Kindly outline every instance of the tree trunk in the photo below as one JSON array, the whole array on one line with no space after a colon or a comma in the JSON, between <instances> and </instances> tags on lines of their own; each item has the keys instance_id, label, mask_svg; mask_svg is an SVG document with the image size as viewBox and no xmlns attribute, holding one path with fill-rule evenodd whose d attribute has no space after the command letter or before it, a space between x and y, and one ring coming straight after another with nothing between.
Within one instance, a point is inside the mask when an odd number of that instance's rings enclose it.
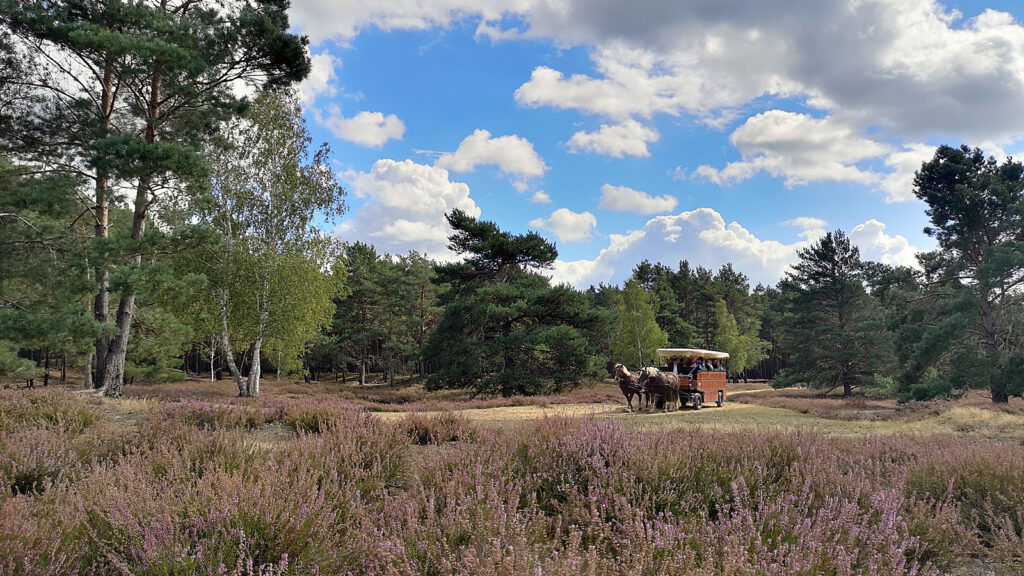
<instances>
[{"instance_id":1,"label":"tree trunk","mask_svg":"<svg viewBox=\"0 0 1024 576\"><path fill-rule=\"evenodd\" d=\"M89 352L87 355L84 364L84 370L83 374L84 382L84 389L93 389L93 378L92 380L93 368L92 364L93 358L93 353Z\"/></svg>"},{"instance_id":2,"label":"tree trunk","mask_svg":"<svg viewBox=\"0 0 1024 576\"><path fill-rule=\"evenodd\" d=\"M95 222L94 233L96 238L104 239L109 237L108 197L109 175L105 168L97 169L95 189ZM95 276L99 284L94 303L94 318L100 326L107 322L109 314L109 276L105 256L98 258L99 263L95 270ZM101 137L109 132L114 101L113 74L113 63L108 60L104 66L101 93ZM95 340L96 374L94 379L90 376L89 381L94 383L97 388L102 387L105 381L104 374L109 336L101 333Z\"/></svg>"},{"instance_id":3,"label":"tree trunk","mask_svg":"<svg viewBox=\"0 0 1024 576\"><path fill-rule=\"evenodd\" d=\"M262 285L261 294L257 301L259 320L257 337L250 348L251 358L250 370L246 387L246 396L251 397L257 397L259 392L261 373L261 350L268 319L269 317L269 278L265 277L262 281Z\"/></svg>"},{"instance_id":4,"label":"tree trunk","mask_svg":"<svg viewBox=\"0 0 1024 576\"><path fill-rule=\"evenodd\" d=\"M216 346L216 337L211 335L210 348L210 378L211 382L215 381L215 368Z\"/></svg>"},{"instance_id":5,"label":"tree trunk","mask_svg":"<svg viewBox=\"0 0 1024 576\"><path fill-rule=\"evenodd\" d=\"M222 347L225 361L238 389L240 398L247 396L247 389L235 362L229 336L227 311L228 309L228 294L227 289L222 289L220 295L220 313L222 329L221 335L222 339Z\"/></svg>"},{"instance_id":6,"label":"tree trunk","mask_svg":"<svg viewBox=\"0 0 1024 576\"><path fill-rule=\"evenodd\" d=\"M61 364L61 373L60 380L63 384L66 380L66 355L62 355Z\"/></svg>"},{"instance_id":7,"label":"tree trunk","mask_svg":"<svg viewBox=\"0 0 1024 576\"><path fill-rule=\"evenodd\" d=\"M103 383L104 395L110 397L121 397L124 383L124 371L127 349L131 331L131 324L136 298L136 289L129 285L120 297L116 318L116 333L109 343L103 375ZM150 176L146 175L140 178L137 188L131 238L139 249L145 230L145 222L149 199ZM130 265L133 268L140 268L142 261L142 252L133 255Z\"/></svg>"},{"instance_id":8,"label":"tree trunk","mask_svg":"<svg viewBox=\"0 0 1024 576\"><path fill-rule=\"evenodd\" d=\"M250 350L252 357L250 370L246 387L246 397L257 397L259 393L259 389L261 372L261 360L260 360L263 337L259 336L253 343Z\"/></svg>"},{"instance_id":9,"label":"tree trunk","mask_svg":"<svg viewBox=\"0 0 1024 576\"><path fill-rule=\"evenodd\" d=\"M121 295L116 318L116 336L110 341L103 373L102 386L107 397L121 397L124 380L124 366L131 329L131 323L136 297L136 287L129 285ZM139 178L134 205L131 239L137 250L132 258L130 267L137 270L142 264L141 240L145 232L146 217L150 202L149 191L153 174L144 174ZM158 136L158 125L161 115L161 68L158 62L154 68L150 86L149 100L147 108L148 119L145 134L145 141L150 147L156 143Z\"/></svg>"},{"instance_id":10,"label":"tree trunk","mask_svg":"<svg viewBox=\"0 0 1024 576\"><path fill-rule=\"evenodd\" d=\"M988 356L987 362L991 365L995 365L999 355L999 349L997 339L997 323L994 309L991 303L987 301L983 301L980 308L981 322L981 326L983 334L983 346ZM990 386L990 393L993 403L1008 403L1009 399L1009 395L1004 385L994 382Z\"/></svg>"},{"instance_id":11,"label":"tree trunk","mask_svg":"<svg viewBox=\"0 0 1024 576\"><path fill-rule=\"evenodd\" d=\"M44 353L45 354L44 361L44 375L43 386L46 387L49 385L50 375L50 352L48 348Z\"/></svg>"}]
</instances>

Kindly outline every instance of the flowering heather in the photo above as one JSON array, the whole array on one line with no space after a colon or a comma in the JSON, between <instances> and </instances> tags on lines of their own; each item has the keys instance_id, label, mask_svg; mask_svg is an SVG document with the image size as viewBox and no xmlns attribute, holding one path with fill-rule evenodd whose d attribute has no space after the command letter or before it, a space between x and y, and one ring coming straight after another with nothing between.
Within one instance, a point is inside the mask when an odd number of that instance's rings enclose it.
<instances>
[{"instance_id":1,"label":"flowering heather","mask_svg":"<svg viewBox=\"0 0 1024 576\"><path fill-rule=\"evenodd\" d=\"M4 396L2 444L7 455L0 473L9 490L0 499L0 574L218 574L271 576L309 574L554 574L936 575L981 565L994 574L1021 574L1024 563L1024 447L949 436L903 436L832 438L809 432L725 432L694 429L630 430L610 420L553 418L502 428L477 427L457 415L412 415L390 424L343 401L173 402L119 432L112 445L104 411L84 430L11 415L25 413L21 399ZM46 408L91 409L74 397L55 395Z\"/></svg>"}]
</instances>

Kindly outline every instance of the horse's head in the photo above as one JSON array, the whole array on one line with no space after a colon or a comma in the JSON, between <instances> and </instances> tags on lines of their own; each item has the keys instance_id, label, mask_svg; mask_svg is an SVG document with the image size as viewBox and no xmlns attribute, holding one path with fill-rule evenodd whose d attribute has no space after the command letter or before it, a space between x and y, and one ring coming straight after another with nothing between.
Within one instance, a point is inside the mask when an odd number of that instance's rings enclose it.
<instances>
[{"instance_id":1,"label":"horse's head","mask_svg":"<svg viewBox=\"0 0 1024 576\"><path fill-rule=\"evenodd\" d=\"M650 367L645 367L640 370L638 379L638 383L642 386L648 381L652 379L656 379L659 373L658 368Z\"/></svg>"}]
</instances>

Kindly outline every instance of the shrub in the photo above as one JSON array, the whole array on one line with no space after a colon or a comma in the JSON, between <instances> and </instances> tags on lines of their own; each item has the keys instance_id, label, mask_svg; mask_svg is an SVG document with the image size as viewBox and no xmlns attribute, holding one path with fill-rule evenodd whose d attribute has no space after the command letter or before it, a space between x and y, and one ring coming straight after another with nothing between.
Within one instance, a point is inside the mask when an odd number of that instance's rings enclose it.
<instances>
[{"instance_id":1,"label":"shrub","mask_svg":"<svg viewBox=\"0 0 1024 576\"><path fill-rule=\"evenodd\" d=\"M477 430L465 417L450 412L446 412L439 415L428 416L414 413L405 416L400 423L401 428L412 438L413 443L421 445L433 444L438 445L449 442L472 441L476 438Z\"/></svg>"}]
</instances>

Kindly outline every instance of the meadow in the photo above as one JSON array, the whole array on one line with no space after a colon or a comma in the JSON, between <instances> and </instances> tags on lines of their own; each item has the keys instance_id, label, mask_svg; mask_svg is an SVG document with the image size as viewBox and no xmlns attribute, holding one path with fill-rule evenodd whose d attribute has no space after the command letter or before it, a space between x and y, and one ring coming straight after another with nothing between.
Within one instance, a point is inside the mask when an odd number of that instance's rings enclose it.
<instances>
[{"instance_id":1,"label":"meadow","mask_svg":"<svg viewBox=\"0 0 1024 576\"><path fill-rule=\"evenodd\" d=\"M259 400L232 399L229 383L190 382L128 388L126 400L108 400L59 388L0 391L0 574L264 575L303 574L756 574L760 575L1021 574L1024 568L1024 406L1016 402L998 410L980 398L900 406L886 400L822 398L803 391L773 391L757 385L739 386L723 409L627 414L614 386L604 382L558 397L472 399L454 392L426 394L413 383L392 388L268 382Z\"/></svg>"}]
</instances>

